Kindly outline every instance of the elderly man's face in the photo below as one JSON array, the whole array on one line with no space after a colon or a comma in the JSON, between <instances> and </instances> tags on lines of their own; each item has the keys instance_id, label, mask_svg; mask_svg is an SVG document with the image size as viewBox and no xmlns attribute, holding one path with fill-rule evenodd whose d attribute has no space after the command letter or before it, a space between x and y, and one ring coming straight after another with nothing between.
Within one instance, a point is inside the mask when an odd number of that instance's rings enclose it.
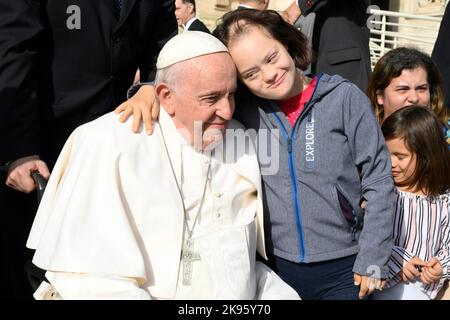
<instances>
[{"instance_id":1,"label":"elderly man's face","mask_svg":"<svg viewBox=\"0 0 450 320\"><path fill-rule=\"evenodd\" d=\"M224 52L201 56L184 62L183 73L177 82L177 88L172 93L172 102L174 106L175 115L174 119L178 128L182 128L188 133L190 142L196 141L202 141L204 146L222 136L225 131L234 111L235 106L234 101L234 93L236 89L236 75L235 66L229 54ZM199 133L199 128L202 128L201 137L198 137Z\"/></svg>"}]
</instances>

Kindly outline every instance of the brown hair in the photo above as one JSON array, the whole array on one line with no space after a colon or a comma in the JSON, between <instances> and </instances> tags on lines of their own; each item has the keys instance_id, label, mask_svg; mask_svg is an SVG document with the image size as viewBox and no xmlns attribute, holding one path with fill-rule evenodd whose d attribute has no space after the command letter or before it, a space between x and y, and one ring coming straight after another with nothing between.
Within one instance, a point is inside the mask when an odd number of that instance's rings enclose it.
<instances>
[{"instance_id":1,"label":"brown hair","mask_svg":"<svg viewBox=\"0 0 450 320\"><path fill-rule=\"evenodd\" d=\"M379 60L375 66L369 81L367 92L370 99L375 110L375 113L380 123L383 122L384 116L383 106L378 104L377 95L383 92L386 87L391 83L392 79L399 77L403 70L412 70L420 67L426 70L430 93L430 105L432 109L442 123L447 123L447 118L446 109L444 105L444 96L441 75L436 65L428 55L416 49L412 48L401 47L392 50L387 53Z\"/></svg>"},{"instance_id":2,"label":"brown hair","mask_svg":"<svg viewBox=\"0 0 450 320\"><path fill-rule=\"evenodd\" d=\"M416 154L416 166L412 175L404 182L399 186L415 186L415 191L422 191L430 196L436 196L444 193L450 189L450 152L444 137L442 124L437 117L430 109L420 106L409 106L396 111L387 118L383 123L381 128L386 141L395 138L403 139L408 150Z\"/></svg>"},{"instance_id":3,"label":"brown hair","mask_svg":"<svg viewBox=\"0 0 450 320\"><path fill-rule=\"evenodd\" d=\"M232 41L248 31L248 27L254 26L262 29L268 32L271 37L287 47L287 49L294 61L296 66L302 70L306 69L310 62L310 50L308 40L304 34L293 26L288 23L274 10L263 10L244 9L240 10L236 10L226 13L222 18L220 23L212 33L228 47Z\"/></svg>"}]
</instances>

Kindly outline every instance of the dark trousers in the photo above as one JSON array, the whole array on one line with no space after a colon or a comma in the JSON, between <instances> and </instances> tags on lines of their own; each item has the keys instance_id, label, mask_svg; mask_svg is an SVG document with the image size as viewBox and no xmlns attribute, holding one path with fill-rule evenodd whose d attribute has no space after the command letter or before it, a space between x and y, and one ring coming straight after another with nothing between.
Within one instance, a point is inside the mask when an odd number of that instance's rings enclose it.
<instances>
[{"instance_id":1,"label":"dark trousers","mask_svg":"<svg viewBox=\"0 0 450 320\"><path fill-rule=\"evenodd\" d=\"M280 277L288 284L295 289L303 300L358 300L359 286L354 286L354 273L352 269L357 255L347 257L328 261L313 263L296 263L277 257L272 256L269 260L271 266Z\"/></svg>"},{"instance_id":2,"label":"dark trousers","mask_svg":"<svg viewBox=\"0 0 450 320\"><path fill-rule=\"evenodd\" d=\"M0 285L1 289L0 298L9 300L14 299L26 300L31 299L33 291L29 281L29 274L25 269L25 265L30 262L33 252L25 247L26 243L37 207L37 201L35 191L31 194L27 194L16 191L8 187L4 183L5 179L2 175L0 186L0 209L1 215L0 238L1 274Z\"/></svg>"}]
</instances>

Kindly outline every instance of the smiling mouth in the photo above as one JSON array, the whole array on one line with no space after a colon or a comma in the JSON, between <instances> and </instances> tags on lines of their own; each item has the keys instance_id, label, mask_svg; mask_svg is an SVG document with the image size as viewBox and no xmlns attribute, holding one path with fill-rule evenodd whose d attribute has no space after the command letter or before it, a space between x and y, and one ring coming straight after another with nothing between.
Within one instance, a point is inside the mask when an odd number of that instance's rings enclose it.
<instances>
[{"instance_id":1,"label":"smiling mouth","mask_svg":"<svg viewBox=\"0 0 450 320\"><path fill-rule=\"evenodd\" d=\"M281 75L274 83L269 86L270 89L276 89L283 81L286 73L285 73Z\"/></svg>"}]
</instances>

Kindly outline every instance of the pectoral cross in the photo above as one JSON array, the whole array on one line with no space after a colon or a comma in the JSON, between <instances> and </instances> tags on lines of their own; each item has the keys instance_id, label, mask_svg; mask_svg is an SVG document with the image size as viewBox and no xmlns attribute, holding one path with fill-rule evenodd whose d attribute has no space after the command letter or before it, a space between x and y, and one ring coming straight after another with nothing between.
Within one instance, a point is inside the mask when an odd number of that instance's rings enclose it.
<instances>
[{"instance_id":1,"label":"pectoral cross","mask_svg":"<svg viewBox=\"0 0 450 320\"><path fill-rule=\"evenodd\" d=\"M183 265L183 285L187 286L191 285L191 282L193 269L192 265L194 261L202 260L199 254L194 252L194 243L192 239L187 239L183 248L181 256L182 261Z\"/></svg>"}]
</instances>

